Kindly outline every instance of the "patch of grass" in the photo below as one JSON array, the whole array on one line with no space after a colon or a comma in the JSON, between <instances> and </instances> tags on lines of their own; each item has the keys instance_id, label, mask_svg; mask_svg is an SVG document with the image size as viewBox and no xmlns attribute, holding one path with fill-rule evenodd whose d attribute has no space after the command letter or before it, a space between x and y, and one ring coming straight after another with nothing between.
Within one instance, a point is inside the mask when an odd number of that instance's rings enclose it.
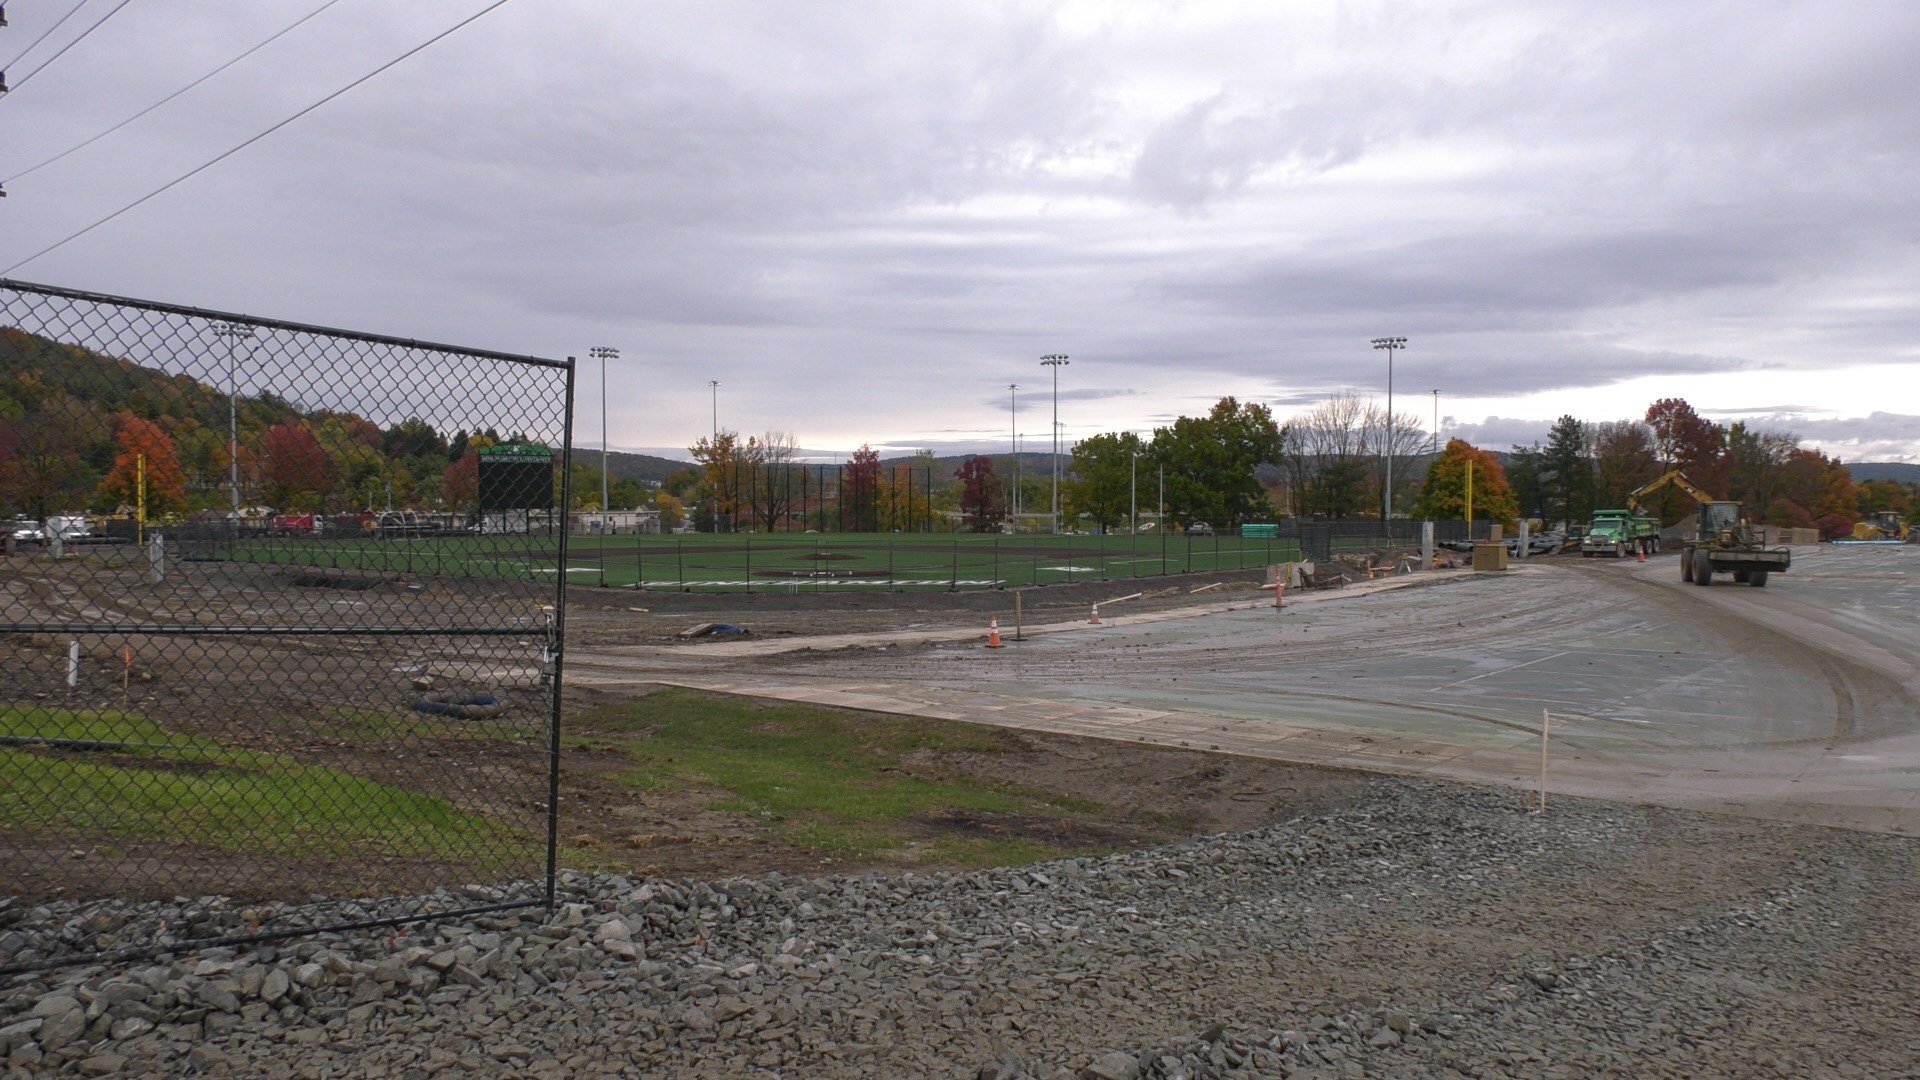
<instances>
[{"instance_id":1,"label":"patch of grass","mask_svg":"<svg viewBox=\"0 0 1920 1080\"><path fill-rule=\"evenodd\" d=\"M176 841L247 852L320 857L384 855L472 860L509 851L517 858L538 841L498 822L457 810L443 800L279 755L226 746L172 732L137 714L24 708L0 703L0 734L46 742L0 745L0 824L133 840Z\"/></svg>"},{"instance_id":2,"label":"patch of grass","mask_svg":"<svg viewBox=\"0 0 1920 1080\"><path fill-rule=\"evenodd\" d=\"M786 843L825 854L862 859L914 859L965 865L1017 865L1086 849L1004 828L1005 836L942 829L941 816L966 810L1005 822L1098 822L1103 809L1095 804L961 775L941 775L907 766L918 751L1004 753L1005 737L992 730L943 721L892 718L822 707L762 703L671 689L636 701L592 710L576 720L573 731L622 748L635 764L626 781L644 790L692 789L722 792L711 807L755 820Z\"/></svg>"}]
</instances>

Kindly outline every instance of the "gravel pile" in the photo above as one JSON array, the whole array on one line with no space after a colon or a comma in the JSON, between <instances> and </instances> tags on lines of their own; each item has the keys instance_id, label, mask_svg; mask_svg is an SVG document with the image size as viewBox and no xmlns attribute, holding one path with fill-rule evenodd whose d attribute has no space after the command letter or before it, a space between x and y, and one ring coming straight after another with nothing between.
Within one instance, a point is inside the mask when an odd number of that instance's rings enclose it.
<instances>
[{"instance_id":1,"label":"gravel pile","mask_svg":"<svg viewBox=\"0 0 1920 1080\"><path fill-rule=\"evenodd\" d=\"M1896 1075L1920 1061L1911 841L1566 800L1543 818L1521 814L1514 794L1383 778L1360 810L1140 852L972 873L825 878L763 877L697 882L568 875L563 907L420 928L339 935L17 978L0 989L0 1058L15 1076L42 1072L325 1076L385 1074L1082 1077L1544 1075ZM11 912L6 947L15 953L67 921L108 916L97 904ZM125 906L120 923L165 917L163 908Z\"/></svg>"}]
</instances>

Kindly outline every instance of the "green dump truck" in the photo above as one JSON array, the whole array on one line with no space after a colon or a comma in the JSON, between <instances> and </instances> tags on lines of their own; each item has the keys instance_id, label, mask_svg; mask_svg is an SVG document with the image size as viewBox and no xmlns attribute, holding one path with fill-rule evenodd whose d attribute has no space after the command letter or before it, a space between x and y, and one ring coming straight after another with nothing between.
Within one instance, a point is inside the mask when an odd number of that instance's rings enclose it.
<instances>
[{"instance_id":1,"label":"green dump truck","mask_svg":"<svg viewBox=\"0 0 1920 1080\"><path fill-rule=\"evenodd\" d=\"M1658 524L1656 520L1625 509L1597 510L1580 545L1582 556L1588 558L1606 554L1620 559L1641 554L1655 554L1659 548Z\"/></svg>"}]
</instances>

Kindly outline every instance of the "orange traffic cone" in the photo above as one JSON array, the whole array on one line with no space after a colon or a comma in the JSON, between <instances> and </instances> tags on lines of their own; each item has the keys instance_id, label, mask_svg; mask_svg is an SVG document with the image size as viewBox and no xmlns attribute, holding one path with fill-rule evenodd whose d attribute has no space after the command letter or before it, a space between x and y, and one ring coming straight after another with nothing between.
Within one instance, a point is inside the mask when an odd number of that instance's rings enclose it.
<instances>
[{"instance_id":1,"label":"orange traffic cone","mask_svg":"<svg viewBox=\"0 0 1920 1080\"><path fill-rule=\"evenodd\" d=\"M1638 562L1643 564L1647 561L1646 556L1646 550L1644 545L1639 547L1638 554Z\"/></svg>"},{"instance_id":2,"label":"orange traffic cone","mask_svg":"<svg viewBox=\"0 0 1920 1080\"><path fill-rule=\"evenodd\" d=\"M1092 605L1091 616L1089 622L1092 625L1100 625L1099 610L1099 604Z\"/></svg>"},{"instance_id":3,"label":"orange traffic cone","mask_svg":"<svg viewBox=\"0 0 1920 1080\"><path fill-rule=\"evenodd\" d=\"M1002 648L1002 643L997 621L997 616L990 617L990 623L988 639L986 648Z\"/></svg>"},{"instance_id":4,"label":"orange traffic cone","mask_svg":"<svg viewBox=\"0 0 1920 1080\"><path fill-rule=\"evenodd\" d=\"M1276 611L1281 610L1283 606L1283 597L1285 585L1284 581L1279 581L1275 583L1276 599L1275 607Z\"/></svg>"}]
</instances>

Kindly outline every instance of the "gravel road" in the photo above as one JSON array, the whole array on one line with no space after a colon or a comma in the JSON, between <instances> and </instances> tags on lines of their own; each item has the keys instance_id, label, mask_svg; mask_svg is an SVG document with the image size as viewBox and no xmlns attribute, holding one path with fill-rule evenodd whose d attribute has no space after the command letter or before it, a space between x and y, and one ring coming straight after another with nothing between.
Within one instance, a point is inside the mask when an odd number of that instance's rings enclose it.
<instances>
[{"instance_id":1,"label":"gravel road","mask_svg":"<svg viewBox=\"0 0 1920 1080\"><path fill-rule=\"evenodd\" d=\"M11 1074L569 1075L1098 1077L1249 1076L1910 1076L1920 1058L1920 933L1912 916L1915 840L1677 811L1563 799L1531 817L1511 791L1375 776L1366 797L1342 813L1162 848L995 872L832 878L737 878L705 883L569 877L558 914L498 917L392 935L385 931L45 975L0 989L0 1054ZM20 947L18 935L103 913L74 907L6 912L0 947Z\"/></svg>"}]
</instances>

